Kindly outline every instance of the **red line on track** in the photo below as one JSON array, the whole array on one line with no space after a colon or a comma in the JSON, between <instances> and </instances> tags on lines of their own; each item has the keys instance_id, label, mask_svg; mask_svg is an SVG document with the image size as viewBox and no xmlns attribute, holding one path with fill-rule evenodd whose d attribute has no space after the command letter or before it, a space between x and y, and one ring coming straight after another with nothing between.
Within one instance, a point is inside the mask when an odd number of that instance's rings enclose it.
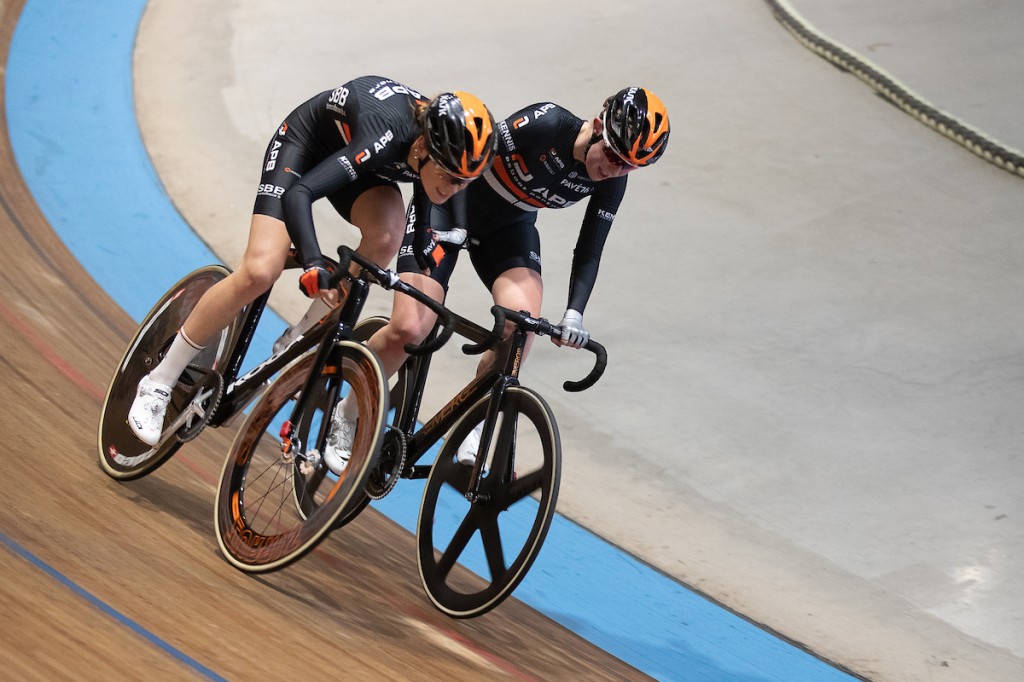
<instances>
[{"instance_id":1,"label":"red line on track","mask_svg":"<svg viewBox=\"0 0 1024 682\"><path fill-rule=\"evenodd\" d=\"M90 381L61 356L17 314L0 301L0 315L15 329L52 365L89 396L102 400L105 394L103 390Z\"/></svg>"}]
</instances>

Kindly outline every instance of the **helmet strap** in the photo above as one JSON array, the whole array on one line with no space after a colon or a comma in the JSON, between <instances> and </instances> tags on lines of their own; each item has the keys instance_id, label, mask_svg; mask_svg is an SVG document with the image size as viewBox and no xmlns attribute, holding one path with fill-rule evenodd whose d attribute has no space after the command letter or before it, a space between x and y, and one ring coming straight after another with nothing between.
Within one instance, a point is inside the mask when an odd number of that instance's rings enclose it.
<instances>
[{"instance_id":1,"label":"helmet strap","mask_svg":"<svg viewBox=\"0 0 1024 682\"><path fill-rule=\"evenodd\" d=\"M590 148L597 142L602 140L602 135L598 133L592 133L591 137L589 141L586 146L584 153L584 163L589 153Z\"/></svg>"},{"instance_id":2,"label":"helmet strap","mask_svg":"<svg viewBox=\"0 0 1024 682\"><path fill-rule=\"evenodd\" d=\"M416 164L414 171L419 174L425 162L429 160L429 153L426 148L426 140L421 136L417 142L413 144L411 151L411 157L415 160Z\"/></svg>"}]
</instances>

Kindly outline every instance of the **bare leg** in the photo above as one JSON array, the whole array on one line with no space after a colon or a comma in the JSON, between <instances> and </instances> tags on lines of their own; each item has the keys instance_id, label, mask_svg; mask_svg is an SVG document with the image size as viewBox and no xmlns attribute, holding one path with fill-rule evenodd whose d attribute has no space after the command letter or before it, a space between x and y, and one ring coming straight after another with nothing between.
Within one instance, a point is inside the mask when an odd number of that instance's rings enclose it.
<instances>
[{"instance_id":1,"label":"bare leg","mask_svg":"<svg viewBox=\"0 0 1024 682\"><path fill-rule=\"evenodd\" d=\"M386 376L391 377L402 365L408 356L404 349L406 344L417 344L423 341L435 324L437 317L434 313L408 296L396 293L393 298L393 307L389 323L372 336L367 345L376 352L380 360ZM444 291L441 285L425 275L414 273L403 273L400 278L438 301L444 301Z\"/></svg>"},{"instance_id":2,"label":"bare leg","mask_svg":"<svg viewBox=\"0 0 1024 682\"><path fill-rule=\"evenodd\" d=\"M393 188L381 186L363 192L353 204L350 217L352 222L361 231L361 240L357 252L379 265L386 267L395 256L400 248L405 229L405 209L400 192ZM332 472L339 475L347 465L355 432L358 408L355 400L342 399L332 416L332 426L323 454L325 462Z\"/></svg>"},{"instance_id":3,"label":"bare leg","mask_svg":"<svg viewBox=\"0 0 1024 682\"><path fill-rule=\"evenodd\" d=\"M238 269L212 287L203 295L175 338L161 363L148 375L140 381L136 397L129 411L128 422L139 439L150 445L155 445L160 437L171 390L187 365L218 332L229 324L242 308L272 286L281 273L290 243L283 222L263 215L253 215L246 252Z\"/></svg>"},{"instance_id":4,"label":"bare leg","mask_svg":"<svg viewBox=\"0 0 1024 682\"><path fill-rule=\"evenodd\" d=\"M351 215L352 222L361 230L361 241L356 251L382 267L386 267L394 257L401 243L405 227L405 213L400 194L389 187L377 187L363 193L353 204ZM287 329L275 345L275 350L285 347L326 315L338 302L334 296L313 301L301 320Z\"/></svg>"},{"instance_id":5,"label":"bare leg","mask_svg":"<svg viewBox=\"0 0 1024 682\"><path fill-rule=\"evenodd\" d=\"M510 269L499 275L491 289L492 296L495 304L517 311L526 310L533 316L539 316L543 297L543 282L540 274L528 268L519 267ZM496 351L490 350L484 353L478 366L477 374L483 374L496 360ZM527 340L523 360L528 355L534 339L532 333Z\"/></svg>"},{"instance_id":6,"label":"bare leg","mask_svg":"<svg viewBox=\"0 0 1024 682\"><path fill-rule=\"evenodd\" d=\"M283 222L263 215L253 215L247 247L241 263L237 269L206 292L184 323L180 334L176 337L164 359L151 373L150 378L160 384L173 386L186 366L210 340L230 323L242 308L272 286L282 272L290 241Z\"/></svg>"},{"instance_id":7,"label":"bare leg","mask_svg":"<svg viewBox=\"0 0 1024 682\"><path fill-rule=\"evenodd\" d=\"M246 250L239 267L226 278L215 285L202 297L183 325L188 336L198 344L206 344L231 322L241 309L270 288L281 275L291 242L283 221L259 214L253 216Z\"/></svg>"}]
</instances>

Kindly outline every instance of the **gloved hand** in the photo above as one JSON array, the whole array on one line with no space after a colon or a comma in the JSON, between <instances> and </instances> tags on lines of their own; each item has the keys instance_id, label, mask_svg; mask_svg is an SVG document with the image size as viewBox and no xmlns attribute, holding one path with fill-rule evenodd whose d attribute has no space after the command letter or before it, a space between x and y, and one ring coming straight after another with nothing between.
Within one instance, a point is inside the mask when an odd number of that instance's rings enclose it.
<instances>
[{"instance_id":1,"label":"gloved hand","mask_svg":"<svg viewBox=\"0 0 1024 682\"><path fill-rule=\"evenodd\" d=\"M459 227L454 227L450 230L434 230L434 237L437 242L450 245L454 248L460 248L466 246L466 242L468 237L468 232L465 228Z\"/></svg>"},{"instance_id":2,"label":"gloved hand","mask_svg":"<svg viewBox=\"0 0 1024 682\"><path fill-rule=\"evenodd\" d=\"M563 317L558 326L562 328L562 334L560 338L561 345L567 345L574 348L579 348L585 345L589 341L590 335L583 326L582 321L582 314L575 310L569 309L564 313Z\"/></svg>"},{"instance_id":3,"label":"gloved hand","mask_svg":"<svg viewBox=\"0 0 1024 682\"><path fill-rule=\"evenodd\" d=\"M437 260L435 259L434 252L437 246L433 230L429 227L420 227L415 230L413 242L413 252L418 266L425 271L429 270L437 266Z\"/></svg>"},{"instance_id":4,"label":"gloved hand","mask_svg":"<svg viewBox=\"0 0 1024 682\"><path fill-rule=\"evenodd\" d=\"M330 287L329 279L330 275L329 263L321 257L308 260L304 266L304 273L300 276L299 285L300 290L309 298L316 298L323 292L329 291Z\"/></svg>"}]
</instances>

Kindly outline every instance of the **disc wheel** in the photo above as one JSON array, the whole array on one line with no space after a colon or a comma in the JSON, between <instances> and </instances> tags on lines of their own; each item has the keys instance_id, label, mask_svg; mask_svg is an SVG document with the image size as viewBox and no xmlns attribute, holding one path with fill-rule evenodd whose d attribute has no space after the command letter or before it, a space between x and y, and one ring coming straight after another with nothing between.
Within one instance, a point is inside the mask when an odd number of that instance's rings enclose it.
<instances>
[{"instance_id":1,"label":"disc wheel","mask_svg":"<svg viewBox=\"0 0 1024 682\"><path fill-rule=\"evenodd\" d=\"M215 524L219 546L229 562L242 571L258 573L280 569L305 555L323 539L349 504L363 492L369 470L379 455L383 422L387 409L386 386L377 356L365 346L349 341L339 341L323 371L307 385L315 354L313 350L287 366L265 391L240 429L222 470L216 501ZM323 452L331 424L330 416L339 400L349 394L357 400L358 416L351 456L345 470L337 476L327 471L320 457L310 454ZM291 452L285 454L280 436L283 423L292 420L297 395L306 389L315 397L300 414L294 416ZM310 466L315 467L308 476L301 472Z\"/></svg>"},{"instance_id":2,"label":"disc wheel","mask_svg":"<svg viewBox=\"0 0 1024 682\"><path fill-rule=\"evenodd\" d=\"M159 364L175 335L202 296L215 284L228 276L229 270L220 266L212 265L194 271L172 286L143 319L117 365L107 388L97 430L99 463L104 473L118 480L130 480L149 474L170 458L183 442L176 437L165 438L155 448L142 443L128 427L127 416L135 397L139 381ZM194 367L221 372L241 319L241 315L194 359ZM189 404L195 383L203 373L186 370L178 384L173 389L165 424L171 424Z\"/></svg>"},{"instance_id":3,"label":"disc wheel","mask_svg":"<svg viewBox=\"0 0 1024 682\"><path fill-rule=\"evenodd\" d=\"M560 443L556 424L549 406L537 393L523 387L511 387L505 395L486 461L488 472L482 477L478 500L467 500L473 468L456 462L456 450L472 429L484 419L490 398L480 401L456 424L442 448L428 478L422 499L417 534L418 558L421 582L432 604L453 618L477 617L489 611L506 599L523 579L538 554L554 515L561 469Z\"/></svg>"}]
</instances>

